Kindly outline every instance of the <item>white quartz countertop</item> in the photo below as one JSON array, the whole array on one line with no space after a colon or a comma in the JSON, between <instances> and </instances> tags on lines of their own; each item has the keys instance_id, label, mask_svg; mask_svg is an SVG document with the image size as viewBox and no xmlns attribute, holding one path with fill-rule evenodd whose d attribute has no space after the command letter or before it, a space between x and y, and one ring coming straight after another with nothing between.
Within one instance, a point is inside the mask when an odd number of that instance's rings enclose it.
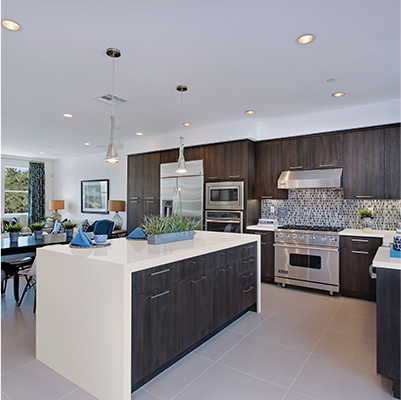
<instances>
[{"instance_id":1,"label":"white quartz countertop","mask_svg":"<svg viewBox=\"0 0 401 400\"><path fill-rule=\"evenodd\" d=\"M273 231L278 227L270 226L252 225L246 227L247 230L252 230L269 231Z\"/></svg>"},{"instance_id":2,"label":"white quartz countertop","mask_svg":"<svg viewBox=\"0 0 401 400\"><path fill-rule=\"evenodd\" d=\"M338 234L341 236L355 236L364 237L381 238L383 239L383 243L392 243L393 241L393 237L397 235L396 231L386 230L380 230L364 231L361 229L345 229Z\"/></svg>"},{"instance_id":3,"label":"white quartz countertop","mask_svg":"<svg viewBox=\"0 0 401 400\"><path fill-rule=\"evenodd\" d=\"M150 245L145 241L139 241L127 240L126 238L110 239L111 246L99 248L84 248L80 249L68 247L70 245L47 246L38 250L40 252L53 252L65 255L72 255L79 258L85 258L89 260L95 260L100 263L104 262L122 266L132 272L147 268L201 255L206 253L218 251L229 247L233 247L260 240L260 238L250 234L242 234L214 232L196 231L194 239L163 244L155 245Z\"/></svg>"},{"instance_id":4,"label":"white quartz countertop","mask_svg":"<svg viewBox=\"0 0 401 400\"><path fill-rule=\"evenodd\" d=\"M374 258L372 263L373 267L380 268L384 268L401 270L401 258L390 257L390 247L381 246L378 250Z\"/></svg>"}]
</instances>

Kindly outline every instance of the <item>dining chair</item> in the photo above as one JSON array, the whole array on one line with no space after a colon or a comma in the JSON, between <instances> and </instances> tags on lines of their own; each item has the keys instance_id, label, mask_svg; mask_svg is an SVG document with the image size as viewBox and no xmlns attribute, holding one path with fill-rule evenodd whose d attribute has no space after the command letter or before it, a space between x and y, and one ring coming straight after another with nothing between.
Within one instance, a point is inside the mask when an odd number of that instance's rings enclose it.
<instances>
[{"instance_id":1,"label":"dining chair","mask_svg":"<svg viewBox=\"0 0 401 400\"><path fill-rule=\"evenodd\" d=\"M108 238L112 238L112 233L114 229L115 224L114 221L108 220L98 220L100 221L96 221L94 228L94 235L96 235L107 234Z\"/></svg>"},{"instance_id":2,"label":"dining chair","mask_svg":"<svg viewBox=\"0 0 401 400\"><path fill-rule=\"evenodd\" d=\"M32 254L34 255L21 258L12 259L8 261L2 261L1 264L2 275L1 292L4 296L7 288L7 283L9 278L14 277L14 279L19 279L18 273L22 269L30 267L36 254ZM16 297L16 301L18 301L18 296L15 292ZM3 278L4 275L4 280Z\"/></svg>"},{"instance_id":3,"label":"dining chair","mask_svg":"<svg viewBox=\"0 0 401 400\"><path fill-rule=\"evenodd\" d=\"M33 313L37 312L36 311L36 286L36 257L35 259L31 267L31 268L19 271L19 276L24 276L26 280L26 284L20 299L18 303L19 308L26 294L29 290L33 288L35 292L34 304Z\"/></svg>"}]
</instances>

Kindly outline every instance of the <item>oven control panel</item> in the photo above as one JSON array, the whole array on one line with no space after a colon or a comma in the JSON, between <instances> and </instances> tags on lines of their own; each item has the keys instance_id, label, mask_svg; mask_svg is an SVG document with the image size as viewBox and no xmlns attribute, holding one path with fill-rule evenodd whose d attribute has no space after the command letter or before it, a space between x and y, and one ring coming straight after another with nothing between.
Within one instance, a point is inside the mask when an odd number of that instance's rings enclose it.
<instances>
[{"instance_id":1,"label":"oven control panel","mask_svg":"<svg viewBox=\"0 0 401 400\"><path fill-rule=\"evenodd\" d=\"M278 243L292 244L303 245L310 245L332 247L339 247L339 237L337 233L333 232L319 232L291 231L285 231L275 230L275 242Z\"/></svg>"}]
</instances>

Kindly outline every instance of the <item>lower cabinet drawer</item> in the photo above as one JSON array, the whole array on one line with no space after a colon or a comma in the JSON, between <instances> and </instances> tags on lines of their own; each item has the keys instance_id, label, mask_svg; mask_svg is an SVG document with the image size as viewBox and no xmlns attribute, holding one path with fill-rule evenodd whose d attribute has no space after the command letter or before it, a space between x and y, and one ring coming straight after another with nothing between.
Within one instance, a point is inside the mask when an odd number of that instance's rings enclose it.
<instances>
[{"instance_id":1,"label":"lower cabinet drawer","mask_svg":"<svg viewBox=\"0 0 401 400\"><path fill-rule=\"evenodd\" d=\"M252 305L256 302L256 284L253 284L249 286L238 291L238 313L242 312L243 311Z\"/></svg>"}]
</instances>

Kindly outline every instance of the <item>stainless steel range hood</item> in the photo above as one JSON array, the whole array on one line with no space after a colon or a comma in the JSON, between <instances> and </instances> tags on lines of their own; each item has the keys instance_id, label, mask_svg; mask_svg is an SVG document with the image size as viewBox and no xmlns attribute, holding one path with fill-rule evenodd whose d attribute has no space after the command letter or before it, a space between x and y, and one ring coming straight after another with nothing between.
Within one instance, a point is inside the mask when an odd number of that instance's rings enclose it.
<instances>
[{"instance_id":1,"label":"stainless steel range hood","mask_svg":"<svg viewBox=\"0 0 401 400\"><path fill-rule=\"evenodd\" d=\"M342 168L338 168L334 169L307 170L297 171L283 171L278 180L278 188L281 189L310 188L324 188L329 187L334 188L338 188L342 187L341 177L342 179Z\"/></svg>"}]
</instances>

